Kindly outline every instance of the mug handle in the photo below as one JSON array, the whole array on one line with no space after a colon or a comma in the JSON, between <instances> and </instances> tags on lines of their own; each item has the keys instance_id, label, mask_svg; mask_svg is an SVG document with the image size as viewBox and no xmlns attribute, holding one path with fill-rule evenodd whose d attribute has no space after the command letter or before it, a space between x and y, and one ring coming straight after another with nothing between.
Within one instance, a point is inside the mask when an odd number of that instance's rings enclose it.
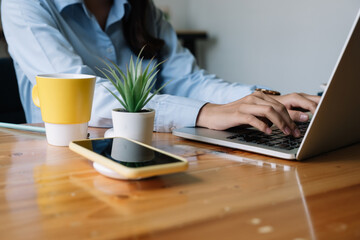
<instances>
[{"instance_id":1,"label":"mug handle","mask_svg":"<svg viewBox=\"0 0 360 240\"><path fill-rule=\"evenodd\" d=\"M40 102L39 98L38 89L37 85L35 85L32 90L32 97L34 104L38 107L40 107Z\"/></svg>"}]
</instances>

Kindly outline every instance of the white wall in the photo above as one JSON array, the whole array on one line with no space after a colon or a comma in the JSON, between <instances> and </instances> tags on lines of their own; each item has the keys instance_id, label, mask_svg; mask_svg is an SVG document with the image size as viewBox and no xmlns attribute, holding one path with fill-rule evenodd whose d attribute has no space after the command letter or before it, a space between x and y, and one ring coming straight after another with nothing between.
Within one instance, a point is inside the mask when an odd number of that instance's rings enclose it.
<instances>
[{"instance_id":1,"label":"white wall","mask_svg":"<svg viewBox=\"0 0 360 240\"><path fill-rule=\"evenodd\" d=\"M211 39L201 43L201 62L205 64L207 70L229 81L247 83L255 83L269 86L284 93L298 91L313 93L318 92L320 83L327 82L354 19L360 6L360 0L235 0L183 0L179 1L171 0L154 0L158 6L166 6L170 9L171 21L176 28L201 29L207 30Z\"/></svg>"},{"instance_id":2,"label":"white wall","mask_svg":"<svg viewBox=\"0 0 360 240\"><path fill-rule=\"evenodd\" d=\"M189 11L187 11L191 8L190 5L190 1L188 0L154 0L156 6L165 11L169 12L170 17L170 21L175 29L189 29L191 24L188 17L190 16Z\"/></svg>"}]
</instances>

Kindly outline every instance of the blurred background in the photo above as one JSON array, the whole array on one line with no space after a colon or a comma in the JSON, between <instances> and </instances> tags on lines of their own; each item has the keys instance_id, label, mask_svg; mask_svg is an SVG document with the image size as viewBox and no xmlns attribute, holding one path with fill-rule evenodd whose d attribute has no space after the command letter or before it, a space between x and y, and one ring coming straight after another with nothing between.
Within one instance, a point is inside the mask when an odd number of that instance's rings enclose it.
<instances>
[{"instance_id":1,"label":"blurred background","mask_svg":"<svg viewBox=\"0 0 360 240\"><path fill-rule=\"evenodd\" d=\"M190 29L205 30L208 34L208 40L197 41L197 54L202 67L228 81L253 84L255 83L271 87L283 93L298 91L313 93L320 91L320 84L328 81L360 6L360 0L221 0L155 0L157 6L168 11L170 21L176 29Z\"/></svg>"},{"instance_id":2,"label":"blurred background","mask_svg":"<svg viewBox=\"0 0 360 240\"><path fill-rule=\"evenodd\" d=\"M360 6L360 0L231 0L154 0L155 4L166 12L169 20L176 30L206 31L208 38L196 40L196 53L200 66L228 81L265 85L284 93L296 91L306 92L316 94L320 89L320 85L328 81ZM1 39L0 46L0 57L7 56L5 44Z\"/></svg>"}]
</instances>

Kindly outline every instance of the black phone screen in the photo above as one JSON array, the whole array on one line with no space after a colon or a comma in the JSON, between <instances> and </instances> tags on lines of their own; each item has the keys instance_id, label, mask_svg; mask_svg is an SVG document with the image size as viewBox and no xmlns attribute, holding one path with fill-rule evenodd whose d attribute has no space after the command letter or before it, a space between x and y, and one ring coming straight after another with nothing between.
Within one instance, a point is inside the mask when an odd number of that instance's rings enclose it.
<instances>
[{"instance_id":1,"label":"black phone screen","mask_svg":"<svg viewBox=\"0 0 360 240\"><path fill-rule=\"evenodd\" d=\"M143 146L128 140L121 138L107 138L103 139L99 139L82 141L73 142L87 149L103 156L111 160L130 168L137 168L141 167L158 165L174 163L183 161L154 150Z\"/></svg>"}]
</instances>

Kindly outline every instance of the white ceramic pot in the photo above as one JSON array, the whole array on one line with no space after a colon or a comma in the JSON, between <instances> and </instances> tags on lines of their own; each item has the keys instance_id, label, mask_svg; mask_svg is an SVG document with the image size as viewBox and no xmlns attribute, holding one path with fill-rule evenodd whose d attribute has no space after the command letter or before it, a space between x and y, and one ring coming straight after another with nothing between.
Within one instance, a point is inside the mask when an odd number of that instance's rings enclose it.
<instances>
[{"instance_id":1,"label":"white ceramic pot","mask_svg":"<svg viewBox=\"0 0 360 240\"><path fill-rule=\"evenodd\" d=\"M119 109L112 109L113 133L113 137L124 137L132 139L146 144L151 145L152 141L155 112L153 109L146 109L142 112L127 112L123 109L119 108Z\"/></svg>"}]
</instances>

